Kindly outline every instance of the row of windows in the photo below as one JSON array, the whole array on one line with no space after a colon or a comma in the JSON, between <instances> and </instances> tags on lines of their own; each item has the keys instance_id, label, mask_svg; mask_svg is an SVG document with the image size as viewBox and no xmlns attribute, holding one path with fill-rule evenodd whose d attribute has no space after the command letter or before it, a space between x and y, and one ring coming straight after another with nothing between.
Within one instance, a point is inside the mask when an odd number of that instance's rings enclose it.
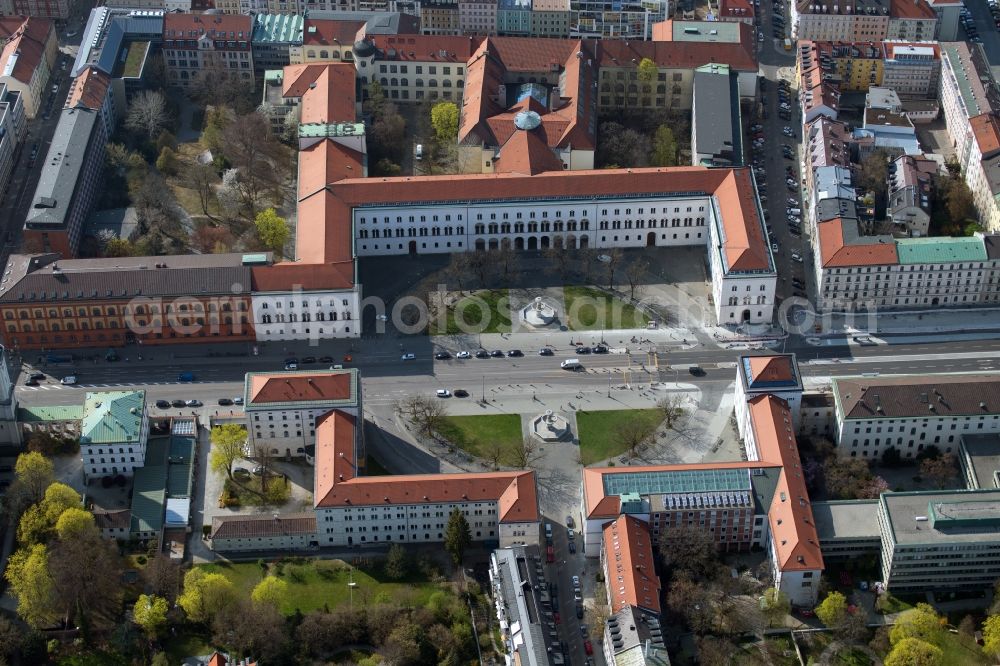
<instances>
[{"instance_id":1,"label":"row of windows","mask_svg":"<svg viewBox=\"0 0 1000 666\"><path fill-rule=\"evenodd\" d=\"M119 309L115 306L89 307L90 314L88 316L88 308L84 307L70 308L71 307L41 309L35 308L31 310L25 309L17 309L17 317L23 320L33 317L39 319L46 316L53 318L61 316L65 318L72 317L104 316L113 317L119 315ZM205 304L199 301L188 303L181 302L176 304L168 303L163 310L167 313L178 312L186 312L201 313L205 312ZM131 313L141 315L149 313L154 314L159 314L161 309L158 304L148 305L137 305L131 308L125 307L121 309L122 314ZM4 317L7 321L15 319L15 312L11 310L5 310ZM247 305L245 301L240 301L235 304L238 311L247 311ZM221 311L229 312L234 309L230 303L221 303ZM219 310L219 304L212 302L208 306L208 312L215 312Z\"/></svg>"},{"instance_id":2,"label":"row of windows","mask_svg":"<svg viewBox=\"0 0 1000 666\"><path fill-rule=\"evenodd\" d=\"M370 218L361 215L359 222L363 225L369 222L376 225L380 219L377 215ZM419 216L419 222L427 222L427 215L410 215L407 220L411 223L416 222ZM576 210L568 210L567 216L573 223L576 216ZM509 220L511 213L504 212L499 214L501 220ZM624 208L624 215L630 217L633 213L633 208ZM558 209L554 211L554 218L562 218L563 211ZM646 211L643 206L636 210L636 215L645 215ZM489 213L488 220L498 220L498 213ZM541 210L541 219L547 219L550 211ZM622 209L611 209L616 217L622 215ZM536 216L536 211L528 211L528 218L533 220ZM672 213L678 214L682 212L680 206L674 206ZM484 220L484 213L476 213L476 221ZM669 207L664 206L660 212L665 215L670 213ZM658 211L657 207L650 207L649 214L656 215ZM523 212L515 212L514 219L521 220ZM390 224L390 216L381 217L384 224ZM396 215L395 223L400 223L404 221L403 216ZM439 214L432 214L431 221L439 222ZM445 222L451 221L451 214L443 214ZM609 216L609 209L602 209L600 215ZM456 221L462 221L463 217L461 213L456 213ZM700 205L697 212L705 213L705 205ZM689 213L693 212L693 206L686 206L685 212ZM696 218L699 220L698 224L704 224L704 216ZM589 224L588 220L584 218L581 223ZM660 223L667 222L663 218ZM650 220L651 225L655 220ZM632 223L628 219L626 223ZM689 220L693 218L683 218Z\"/></svg>"},{"instance_id":3,"label":"row of windows","mask_svg":"<svg viewBox=\"0 0 1000 666\"><path fill-rule=\"evenodd\" d=\"M301 300L301 308L310 308L308 300ZM282 309L282 302L275 300L273 303L277 309ZM287 303L287 307L291 309L295 307L295 302L290 299ZM322 303L320 299L316 299L314 302L313 307L321 307ZM350 305L348 299L341 299L341 305L346 306ZM328 302L328 306L335 306L335 299L330 298ZM268 302L264 302L262 305L262 309L268 309Z\"/></svg>"},{"instance_id":4,"label":"row of windows","mask_svg":"<svg viewBox=\"0 0 1000 666\"><path fill-rule=\"evenodd\" d=\"M396 73L407 74L409 66L404 64L397 65L395 64L381 64L379 69L380 73ZM434 65L430 65L425 67L427 68L427 74L436 75L438 66ZM414 73L419 75L424 73L424 65L414 65ZM451 74L452 66L441 66L442 74L447 76ZM464 66L455 66L455 73L461 76L464 72Z\"/></svg>"},{"instance_id":5,"label":"row of windows","mask_svg":"<svg viewBox=\"0 0 1000 666\"><path fill-rule=\"evenodd\" d=\"M394 78L390 79L383 77L380 82L384 88L395 88L398 86L408 87L409 83L407 78L398 79ZM438 81L435 79L429 79L426 84L427 87L434 88L438 87ZM451 80L446 79L441 82L440 86L444 88L451 88L453 85ZM414 82L415 87L420 88L425 86L423 79L417 78ZM459 88L464 88L464 83L461 79L455 82L454 87Z\"/></svg>"},{"instance_id":6,"label":"row of windows","mask_svg":"<svg viewBox=\"0 0 1000 666\"><path fill-rule=\"evenodd\" d=\"M298 314L290 312L287 316L288 323L296 323L300 320ZM273 316L273 322L278 323L284 323L286 319L286 315L279 313ZM308 324L312 318L312 313L305 312L301 314L301 321ZM268 324L272 323L272 315L268 314L264 314L261 319L263 324ZM322 322L327 320L325 312L316 313L316 321ZM344 311L341 315L342 320L351 321L351 311ZM338 321L338 313L334 311L329 313L329 321Z\"/></svg>"}]
</instances>

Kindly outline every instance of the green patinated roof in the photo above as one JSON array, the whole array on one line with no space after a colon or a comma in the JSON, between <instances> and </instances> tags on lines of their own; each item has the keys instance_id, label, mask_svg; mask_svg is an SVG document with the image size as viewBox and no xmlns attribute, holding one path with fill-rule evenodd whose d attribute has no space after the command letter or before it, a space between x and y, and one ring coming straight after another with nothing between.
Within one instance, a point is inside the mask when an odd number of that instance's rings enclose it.
<instances>
[{"instance_id":1,"label":"green patinated roof","mask_svg":"<svg viewBox=\"0 0 1000 666\"><path fill-rule=\"evenodd\" d=\"M82 419L83 413L83 407L80 405L67 405L65 406L42 406L20 407L18 410L17 420L21 422L37 422L60 421L78 420Z\"/></svg>"},{"instance_id":2,"label":"green patinated roof","mask_svg":"<svg viewBox=\"0 0 1000 666\"><path fill-rule=\"evenodd\" d=\"M987 254L982 239L974 237L950 238L938 238L928 237L901 239L896 241L899 260L900 265L917 264L927 264L972 261L987 261Z\"/></svg>"},{"instance_id":3,"label":"green patinated roof","mask_svg":"<svg viewBox=\"0 0 1000 666\"><path fill-rule=\"evenodd\" d=\"M252 42L257 43L289 43L302 44L304 16L298 15L266 14L258 14L256 18L253 31Z\"/></svg>"},{"instance_id":4,"label":"green patinated roof","mask_svg":"<svg viewBox=\"0 0 1000 666\"><path fill-rule=\"evenodd\" d=\"M170 439L165 437L150 438L147 446L146 465L135 470L131 511L132 511L132 532L158 532L163 526L168 472L166 461Z\"/></svg>"},{"instance_id":5,"label":"green patinated roof","mask_svg":"<svg viewBox=\"0 0 1000 666\"><path fill-rule=\"evenodd\" d=\"M352 136L363 136L365 133L365 127L363 123L334 123L330 124L318 123L304 123L299 125L299 138L330 138Z\"/></svg>"},{"instance_id":6,"label":"green patinated roof","mask_svg":"<svg viewBox=\"0 0 1000 666\"><path fill-rule=\"evenodd\" d=\"M140 438L145 400L145 391L119 391L87 393L83 411L81 430L81 444L103 444L127 442L138 442Z\"/></svg>"}]
</instances>

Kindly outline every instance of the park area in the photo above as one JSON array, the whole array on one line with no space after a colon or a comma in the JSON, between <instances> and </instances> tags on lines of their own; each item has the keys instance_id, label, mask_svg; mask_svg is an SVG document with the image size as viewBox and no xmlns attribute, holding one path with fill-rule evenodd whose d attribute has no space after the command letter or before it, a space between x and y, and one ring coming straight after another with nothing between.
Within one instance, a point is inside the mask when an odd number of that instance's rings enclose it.
<instances>
[{"instance_id":1,"label":"park area","mask_svg":"<svg viewBox=\"0 0 1000 666\"><path fill-rule=\"evenodd\" d=\"M442 425L438 429L438 433L454 447L475 456L486 459L498 458L500 463L511 461L522 441L521 417L514 414L497 414L495 415L455 416L444 417Z\"/></svg>"},{"instance_id":2,"label":"park area","mask_svg":"<svg viewBox=\"0 0 1000 666\"><path fill-rule=\"evenodd\" d=\"M611 459L630 450L628 437L621 436L623 430L632 425L641 426L636 431L655 430L664 419L662 411L658 409L634 410L581 411L576 414L577 425L579 433L581 463L586 466L604 460Z\"/></svg>"},{"instance_id":3,"label":"park area","mask_svg":"<svg viewBox=\"0 0 1000 666\"><path fill-rule=\"evenodd\" d=\"M444 311L438 310L431 319L428 330L429 335L454 335L473 332L490 333L511 332L511 315L508 289L490 289L476 291L468 296L444 303Z\"/></svg>"},{"instance_id":4,"label":"park area","mask_svg":"<svg viewBox=\"0 0 1000 666\"><path fill-rule=\"evenodd\" d=\"M651 319L648 315L629 303L597 288L585 286L565 286L563 290L567 325L572 330L578 331L646 328Z\"/></svg>"}]
</instances>

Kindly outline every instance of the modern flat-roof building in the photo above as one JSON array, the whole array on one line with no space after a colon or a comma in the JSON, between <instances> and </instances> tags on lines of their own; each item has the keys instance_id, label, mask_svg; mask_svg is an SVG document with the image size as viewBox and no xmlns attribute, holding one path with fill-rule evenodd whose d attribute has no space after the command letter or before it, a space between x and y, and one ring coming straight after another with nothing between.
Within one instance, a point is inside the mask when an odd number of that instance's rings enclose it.
<instances>
[{"instance_id":1,"label":"modern flat-roof building","mask_svg":"<svg viewBox=\"0 0 1000 666\"><path fill-rule=\"evenodd\" d=\"M509 666L559 666L565 663L552 615L548 585L545 579L541 556L537 546L514 546L495 549L491 555L489 573L496 614L500 627L500 635L505 648L505 663Z\"/></svg>"},{"instance_id":2,"label":"modern flat-roof building","mask_svg":"<svg viewBox=\"0 0 1000 666\"><path fill-rule=\"evenodd\" d=\"M692 166L742 166L744 162L742 139L742 127L737 80L731 74L727 65L707 65L697 69L694 76L692 114Z\"/></svg>"},{"instance_id":3,"label":"modern flat-roof building","mask_svg":"<svg viewBox=\"0 0 1000 666\"><path fill-rule=\"evenodd\" d=\"M593 0L570 0L572 21L569 34L574 37L588 38L623 39L645 40L650 38L653 24L669 19L670 2L666 0L632 0L613 5Z\"/></svg>"},{"instance_id":4,"label":"modern flat-roof building","mask_svg":"<svg viewBox=\"0 0 1000 666\"><path fill-rule=\"evenodd\" d=\"M1000 432L1000 374L959 373L948 375L916 375L876 377L837 377L832 380L832 390L836 406L836 426L834 439L840 455L864 458L879 458L889 446L896 448L904 458L913 458L927 446L933 445L945 453L957 453L963 436L973 434L992 434Z\"/></svg>"},{"instance_id":5,"label":"modern flat-roof building","mask_svg":"<svg viewBox=\"0 0 1000 666\"><path fill-rule=\"evenodd\" d=\"M145 404L145 391L115 391L111 392L90 392L86 394L80 434L80 446L84 475L89 479L96 477L122 475L131 476L136 468L141 468L145 463L146 444L149 433L149 424Z\"/></svg>"},{"instance_id":6,"label":"modern flat-roof building","mask_svg":"<svg viewBox=\"0 0 1000 666\"><path fill-rule=\"evenodd\" d=\"M879 500L864 500L814 502L812 508L824 561L849 560L864 556L877 555L882 551L877 517Z\"/></svg>"},{"instance_id":7,"label":"modern flat-roof building","mask_svg":"<svg viewBox=\"0 0 1000 666\"><path fill-rule=\"evenodd\" d=\"M98 111L75 107L62 110L53 138L45 157L24 228L24 247L32 252L57 253L66 259L75 257L81 240L84 221L91 211L96 194L103 177L106 129Z\"/></svg>"},{"instance_id":8,"label":"modern flat-roof building","mask_svg":"<svg viewBox=\"0 0 1000 666\"><path fill-rule=\"evenodd\" d=\"M291 53L301 49L303 41L303 16L294 14L257 14L254 19L251 43L254 75L259 81L267 70L279 69L291 64Z\"/></svg>"},{"instance_id":9,"label":"modern flat-roof building","mask_svg":"<svg viewBox=\"0 0 1000 666\"><path fill-rule=\"evenodd\" d=\"M996 557L1000 548L1000 490L991 489L974 491L917 492L883 493L879 501L878 519L882 543L882 578L893 593L919 592L938 589L988 589L1000 576L1000 560Z\"/></svg>"},{"instance_id":10,"label":"modern flat-roof building","mask_svg":"<svg viewBox=\"0 0 1000 666\"><path fill-rule=\"evenodd\" d=\"M958 459L960 463L967 489L974 490L1000 489L1000 435L994 434L969 434L961 436Z\"/></svg>"}]
</instances>

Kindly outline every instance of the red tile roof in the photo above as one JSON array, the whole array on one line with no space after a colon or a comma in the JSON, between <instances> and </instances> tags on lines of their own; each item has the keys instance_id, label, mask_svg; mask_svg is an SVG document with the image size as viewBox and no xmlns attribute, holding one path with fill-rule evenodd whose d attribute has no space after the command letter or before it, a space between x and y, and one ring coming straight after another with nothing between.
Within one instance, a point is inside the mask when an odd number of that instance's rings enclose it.
<instances>
[{"instance_id":1,"label":"red tile roof","mask_svg":"<svg viewBox=\"0 0 1000 666\"><path fill-rule=\"evenodd\" d=\"M625 67L632 68L645 57L652 59L661 68L692 69L711 63L727 64L735 71L757 71L756 45L751 26L740 23L740 42L673 42L671 20L656 25L661 27L654 32L654 41L622 40L598 40L597 49L600 67Z\"/></svg>"},{"instance_id":2,"label":"red tile roof","mask_svg":"<svg viewBox=\"0 0 1000 666\"><path fill-rule=\"evenodd\" d=\"M289 66L284 69L282 83L282 93L283 97L300 98L300 122L304 124L313 123L331 124L338 122L354 123L356 116L356 72L354 66L348 63L327 63L323 62Z\"/></svg>"},{"instance_id":3,"label":"red tile roof","mask_svg":"<svg viewBox=\"0 0 1000 666\"><path fill-rule=\"evenodd\" d=\"M604 526L604 556L607 568L605 582L611 594L611 611L615 613L632 606L657 614L660 612L660 581L655 571L655 561L648 524L631 516L623 515Z\"/></svg>"},{"instance_id":4,"label":"red tile roof","mask_svg":"<svg viewBox=\"0 0 1000 666\"><path fill-rule=\"evenodd\" d=\"M715 191L722 216L722 225L725 236L723 243L723 249L728 269L734 271L771 270L770 252L760 219L757 213L756 196L752 184L749 171L745 169L731 169Z\"/></svg>"},{"instance_id":5,"label":"red tile roof","mask_svg":"<svg viewBox=\"0 0 1000 666\"><path fill-rule=\"evenodd\" d=\"M989 157L995 152L1000 151L1000 119L995 115L991 113L985 113L973 117L969 120L972 131L980 151L983 157Z\"/></svg>"},{"instance_id":6,"label":"red tile roof","mask_svg":"<svg viewBox=\"0 0 1000 666\"><path fill-rule=\"evenodd\" d=\"M355 455L356 418L337 409L316 421L316 458L315 507L319 509L346 506L492 501L498 502L498 523L537 522L540 517L535 476L533 471L364 477L358 476Z\"/></svg>"},{"instance_id":7,"label":"red tile roof","mask_svg":"<svg viewBox=\"0 0 1000 666\"><path fill-rule=\"evenodd\" d=\"M332 139L324 139L300 150L298 169L299 180L298 185L299 199L305 199L318 192L331 183L348 178L359 178L364 176L365 155Z\"/></svg>"},{"instance_id":8,"label":"red tile roof","mask_svg":"<svg viewBox=\"0 0 1000 666\"><path fill-rule=\"evenodd\" d=\"M32 77L45 58L46 43L53 28L52 22L46 19L26 17L9 17L0 21L0 41L4 42L2 53L0 57L0 71L5 70L11 58L17 58L10 74L14 79L25 84L30 83Z\"/></svg>"},{"instance_id":9,"label":"red tile roof","mask_svg":"<svg viewBox=\"0 0 1000 666\"><path fill-rule=\"evenodd\" d=\"M350 371L330 371L312 373L296 372L269 374L251 374L248 401L248 405L278 403L288 403L316 401L350 400L352 393L352 375Z\"/></svg>"},{"instance_id":10,"label":"red tile roof","mask_svg":"<svg viewBox=\"0 0 1000 666\"><path fill-rule=\"evenodd\" d=\"M163 32L163 39L168 40L184 40L197 39L203 36L220 41L250 42L252 35L254 20L252 16L233 14L215 14L173 13L169 12L164 15Z\"/></svg>"},{"instance_id":11,"label":"red tile roof","mask_svg":"<svg viewBox=\"0 0 1000 666\"><path fill-rule=\"evenodd\" d=\"M819 233L820 256L823 268L881 265L894 265L899 262L895 242L882 242L875 237L857 239L862 242L850 243L845 242L845 221L840 217L818 223Z\"/></svg>"},{"instance_id":12,"label":"red tile roof","mask_svg":"<svg viewBox=\"0 0 1000 666\"><path fill-rule=\"evenodd\" d=\"M664 465L593 468L583 468L583 481L584 503L587 519L615 519L620 514L620 501L618 495L605 495L603 478L605 474L634 474L649 472L728 469L753 469L778 465L759 462L736 461L734 462L722 462Z\"/></svg>"},{"instance_id":13,"label":"red tile roof","mask_svg":"<svg viewBox=\"0 0 1000 666\"><path fill-rule=\"evenodd\" d=\"M757 381L767 382L786 381L796 382L797 378L793 366L791 355L762 355L748 357L750 372L748 383L752 384Z\"/></svg>"},{"instance_id":14,"label":"red tile roof","mask_svg":"<svg viewBox=\"0 0 1000 666\"><path fill-rule=\"evenodd\" d=\"M369 35L365 38L374 44L383 56L381 60L392 61L436 62L465 65L475 52L484 38L480 36L426 35Z\"/></svg>"},{"instance_id":15,"label":"red tile roof","mask_svg":"<svg viewBox=\"0 0 1000 666\"><path fill-rule=\"evenodd\" d=\"M937 17L934 11L925 0L890 0L890 17L896 19L917 19L932 20Z\"/></svg>"},{"instance_id":16,"label":"red tile roof","mask_svg":"<svg viewBox=\"0 0 1000 666\"><path fill-rule=\"evenodd\" d=\"M362 20L332 20L305 18L303 28L303 46L327 47L331 49L338 49L351 48L365 27L366 22Z\"/></svg>"},{"instance_id":17,"label":"red tile roof","mask_svg":"<svg viewBox=\"0 0 1000 666\"><path fill-rule=\"evenodd\" d=\"M801 462L793 430L793 419L787 403L774 395L766 394L750 399L748 404L754 436L762 460L781 466L778 482L768 513L772 541L780 570L823 570L823 559L807 490L801 467Z\"/></svg>"},{"instance_id":18,"label":"red tile roof","mask_svg":"<svg viewBox=\"0 0 1000 666\"><path fill-rule=\"evenodd\" d=\"M547 144L538 130L527 131L517 130L501 148L499 156L494 163L495 171L499 173L512 173L524 175L533 175L547 171L562 171L564 167L562 162Z\"/></svg>"},{"instance_id":19,"label":"red tile roof","mask_svg":"<svg viewBox=\"0 0 1000 666\"><path fill-rule=\"evenodd\" d=\"M69 94L65 103L65 108L85 108L93 110L100 110L104 104L111 81L109 76L94 66L89 66L71 82Z\"/></svg>"},{"instance_id":20,"label":"red tile roof","mask_svg":"<svg viewBox=\"0 0 1000 666\"><path fill-rule=\"evenodd\" d=\"M277 292L297 290L309 291L329 289L350 289L354 283L354 275L353 262L348 261L335 264L307 264L295 262L284 262L269 266L251 267L251 273L254 292Z\"/></svg>"}]
</instances>

